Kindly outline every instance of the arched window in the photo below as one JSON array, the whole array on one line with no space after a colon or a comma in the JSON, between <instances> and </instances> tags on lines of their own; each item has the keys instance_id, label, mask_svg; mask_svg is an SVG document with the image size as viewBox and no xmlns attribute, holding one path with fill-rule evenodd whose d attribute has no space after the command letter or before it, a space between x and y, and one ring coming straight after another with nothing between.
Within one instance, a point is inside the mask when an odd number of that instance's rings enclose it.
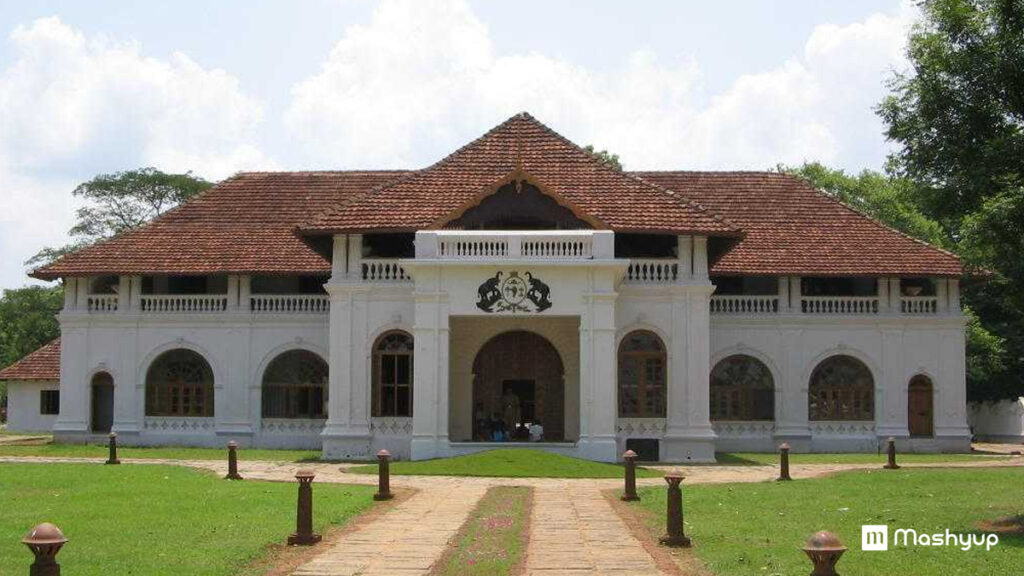
<instances>
[{"instance_id":1,"label":"arched window","mask_svg":"<svg viewBox=\"0 0 1024 576\"><path fill-rule=\"evenodd\" d=\"M376 342L373 351L373 375L372 412L374 416L412 417L413 349L413 337L407 333L399 331L384 333Z\"/></svg>"},{"instance_id":2,"label":"arched window","mask_svg":"<svg viewBox=\"0 0 1024 576\"><path fill-rule=\"evenodd\" d=\"M328 365L318 354L305 350L291 350L278 355L266 368L262 381L262 417L267 418L296 418L321 419L327 416Z\"/></svg>"},{"instance_id":3,"label":"arched window","mask_svg":"<svg viewBox=\"0 0 1024 576\"><path fill-rule=\"evenodd\" d=\"M154 360L147 373L146 380L146 416L155 416L213 417L214 413L214 379L212 369L206 360L198 353L185 349L175 349L162 354Z\"/></svg>"},{"instance_id":4,"label":"arched window","mask_svg":"<svg viewBox=\"0 0 1024 576\"><path fill-rule=\"evenodd\" d=\"M710 414L711 420L739 421L774 420L774 383L770 370L759 360L747 355L738 354L727 357L716 364L711 372L710 379Z\"/></svg>"},{"instance_id":5,"label":"arched window","mask_svg":"<svg viewBox=\"0 0 1024 576\"><path fill-rule=\"evenodd\" d=\"M666 357L665 346L657 335L648 331L635 331L627 335L620 343L618 357L619 417L666 417Z\"/></svg>"},{"instance_id":6,"label":"arched window","mask_svg":"<svg viewBox=\"0 0 1024 576\"><path fill-rule=\"evenodd\" d=\"M823 360L814 370L811 376L809 386L809 420L814 421L869 421L874 419L874 383L870 370L860 361L850 356L838 355Z\"/></svg>"}]
</instances>

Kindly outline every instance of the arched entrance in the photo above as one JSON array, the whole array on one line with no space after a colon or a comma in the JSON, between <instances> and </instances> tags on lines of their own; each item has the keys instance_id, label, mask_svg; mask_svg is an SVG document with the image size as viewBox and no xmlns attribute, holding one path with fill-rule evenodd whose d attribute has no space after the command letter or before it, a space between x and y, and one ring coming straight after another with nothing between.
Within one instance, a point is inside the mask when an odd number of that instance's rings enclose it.
<instances>
[{"instance_id":1,"label":"arched entrance","mask_svg":"<svg viewBox=\"0 0 1024 576\"><path fill-rule=\"evenodd\" d=\"M485 344L476 355L473 365L473 437L477 440L486 439L479 423L482 418L497 415L510 428L519 423L525 424L539 422L543 425L545 441L563 441L565 432L565 388L563 363L557 351L549 341L540 335L526 331L509 331L494 337Z\"/></svg>"},{"instance_id":2,"label":"arched entrance","mask_svg":"<svg viewBox=\"0 0 1024 576\"><path fill-rule=\"evenodd\" d=\"M931 379L923 375L917 375L911 379L908 388L908 424L909 432L912 437L930 437L934 436L933 403L933 387Z\"/></svg>"},{"instance_id":3,"label":"arched entrance","mask_svg":"<svg viewBox=\"0 0 1024 576\"><path fill-rule=\"evenodd\" d=\"M113 379L109 373L99 372L92 377L91 384L91 431L98 433L109 433L112 428L114 412L114 392Z\"/></svg>"}]
</instances>

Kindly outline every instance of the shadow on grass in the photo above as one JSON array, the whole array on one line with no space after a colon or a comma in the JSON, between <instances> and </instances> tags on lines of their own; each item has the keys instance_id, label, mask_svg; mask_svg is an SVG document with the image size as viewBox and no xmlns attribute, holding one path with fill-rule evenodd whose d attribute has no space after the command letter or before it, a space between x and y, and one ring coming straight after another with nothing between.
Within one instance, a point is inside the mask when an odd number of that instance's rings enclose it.
<instances>
[{"instance_id":1,"label":"shadow on grass","mask_svg":"<svg viewBox=\"0 0 1024 576\"><path fill-rule=\"evenodd\" d=\"M1017 515L1009 517L990 521L982 521L977 524L978 529L970 532L973 535L982 535L995 534L999 536L999 546L1011 546L1015 548L1024 548L1024 515Z\"/></svg>"},{"instance_id":2,"label":"shadow on grass","mask_svg":"<svg viewBox=\"0 0 1024 576\"><path fill-rule=\"evenodd\" d=\"M716 453L715 455L716 463L722 465L749 466L759 466L766 465L762 462L747 458L731 453Z\"/></svg>"}]
</instances>

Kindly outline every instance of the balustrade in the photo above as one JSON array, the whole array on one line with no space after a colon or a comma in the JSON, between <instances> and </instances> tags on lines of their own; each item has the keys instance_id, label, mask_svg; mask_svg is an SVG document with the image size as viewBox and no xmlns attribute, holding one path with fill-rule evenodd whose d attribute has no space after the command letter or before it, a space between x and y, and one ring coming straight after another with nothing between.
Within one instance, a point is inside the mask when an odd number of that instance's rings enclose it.
<instances>
[{"instance_id":1,"label":"balustrade","mask_svg":"<svg viewBox=\"0 0 1024 576\"><path fill-rule=\"evenodd\" d=\"M710 304L710 312L718 314L773 314L778 313L779 297L774 295L723 295L721 296L712 296Z\"/></svg>"},{"instance_id":2,"label":"balustrade","mask_svg":"<svg viewBox=\"0 0 1024 576\"><path fill-rule=\"evenodd\" d=\"M806 296L801 299L802 306L801 311L807 314L820 314L824 315L839 314L877 314L879 310L879 298L874 296L865 297L853 296Z\"/></svg>"},{"instance_id":3,"label":"balustrade","mask_svg":"<svg viewBox=\"0 0 1024 576\"><path fill-rule=\"evenodd\" d=\"M227 310L227 295L211 295L201 294L199 295L141 295L141 312L146 313L204 313L221 312Z\"/></svg>"},{"instance_id":4,"label":"balustrade","mask_svg":"<svg viewBox=\"0 0 1024 576\"><path fill-rule=\"evenodd\" d=\"M632 259L627 269L626 281L630 283L643 284L670 284L677 281L679 265L677 260L661 259Z\"/></svg>"},{"instance_id":5,"label":"balustrade","mask_svg":"<svg viewBox=\"0 0 1024 576\"><path fill-rule=\"evenodd\" d=\"M313 313L328 313L330 304L329 296L316 294L296 295L261 295L252 295L250 300L252 313L296 313L300 314Z\"/></svg>"},{"instance_id":6,"label":"balustrade","mask_svg":"<svg viewBox=\"0 0 1024 576\"><path fill-rule=\"evenodd\" d=\"M398 260L392 259L367 259L362 262L362 280L366 282L411 282L412 279L400 264Z\"/></svg>"},{"instance_id":7,"label":"balustrade","mask_svg":"<svg viewBox=\"0 0 1024 576\"><path fill-rule=\"evenodd\" d=\"M106 294L91 294L86 297L87 303L87 310L91 313L112 313L118 311L118 295Z\"/></svg>"}]
</instances>

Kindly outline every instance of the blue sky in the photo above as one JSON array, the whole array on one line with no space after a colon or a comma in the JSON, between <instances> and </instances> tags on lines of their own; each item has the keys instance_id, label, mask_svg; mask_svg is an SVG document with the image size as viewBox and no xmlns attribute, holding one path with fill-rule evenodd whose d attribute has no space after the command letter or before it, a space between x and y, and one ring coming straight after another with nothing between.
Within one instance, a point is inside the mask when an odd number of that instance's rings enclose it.
<instances>
[{"instance_id":1,"label":"blue sky","mask_svg":"<svg viewBox=\"0 0 1024 576\"><path fill-rule=\"evenodd\" d=\"M418 167L430 163L518 111L527 110L577 143L592 143L619 153L628 169L767 169L778 163L818 160L850 170L879 167L888 149L871 107L885 94L883 83L893 70L904 68L903 47L914 9L900 1L534 2L311 0L300 2L73 2L0 0L0 289L29 283L22 262L42 246L62 244L77 206L69 192L94 174L150 165L220 179L240 170L269 169Z\"/></svg>"}]
</instances>

